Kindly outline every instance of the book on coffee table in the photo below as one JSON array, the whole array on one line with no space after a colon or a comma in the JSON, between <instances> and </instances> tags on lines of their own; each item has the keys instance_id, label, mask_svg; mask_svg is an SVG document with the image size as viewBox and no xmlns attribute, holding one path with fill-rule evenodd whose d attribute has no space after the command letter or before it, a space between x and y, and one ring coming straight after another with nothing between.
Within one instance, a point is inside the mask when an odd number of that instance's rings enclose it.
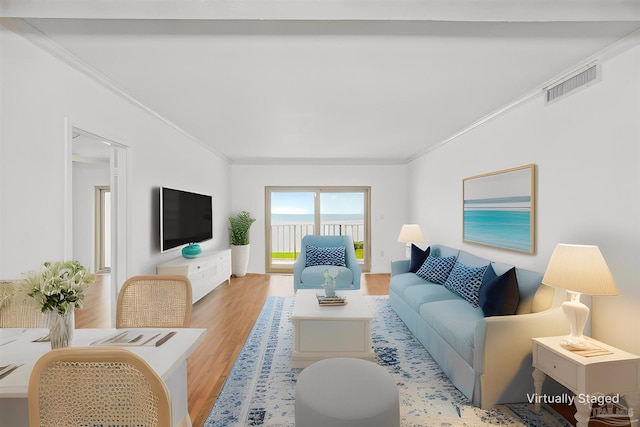
<instances>
[{"instance_id":1,"label":"book on coffee table","mask_svg":"<svg viewBox=\"0 0 640 427\"><path fill-rule=\"evenodd\" d=\"M318 302L319 306L342 306L347 304L348 302L346 298L341 296L327 297L323 295L318 294L316 295Z\"/></svg>"}]
</instances>

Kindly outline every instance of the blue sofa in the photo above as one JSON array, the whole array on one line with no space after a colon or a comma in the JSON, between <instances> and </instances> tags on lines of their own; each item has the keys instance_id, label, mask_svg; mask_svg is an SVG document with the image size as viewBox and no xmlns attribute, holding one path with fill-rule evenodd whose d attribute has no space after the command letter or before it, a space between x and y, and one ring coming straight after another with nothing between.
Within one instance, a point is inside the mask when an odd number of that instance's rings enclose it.
<instances>
[{"instance_id":1,"label":"blue sofa","mask_svg":"<svg viewBox=\"0 0 640 427\"><path fill-rule=\"evenodd\" d=\"M510 274L511 287L517 278L516 298L514 308L515 314L486 317L482 306L475 306L462 296L465 291L456 292L443 285L426 280L410 270L410 260L393 261L390 282L390 305L437 362L455 386L476 405L486 410L498 403L527 402L527 393L533 393L532 368L532 337L564 335L570 331L560 303L566 299L566 293L541 284L542 274L487 260L457 249L440 245L430 246L431 262L444 261L438 258L455 257L455 262L472 270L491 265L495 280L504 279ZM560 392L558 385L548 380L545 384L545 392ZM483 276L481 288L486 286L487 278ZM424 276L425 270L417 272Z\"/></svg>"},{"instance_id":2,"label":"blue sofa","mask_svg":"<svg viewBox=\"0 0 640 427\"><path fill-rule=\"evenodd\" d=\"M360 288L361 269L356 258L353 241L350 236L325 236L307 235L302 238L300 254L294 263L294 290L303 289L318 289L323 287L325 270L335 268L339 271L336 280L336 289L341 290L351 290ZM343 255L342 259L344 266L336 266L334 262L335 258L326 255L331 253L337 248ZM308 255L314 255L319 254L317 259L308 259ZM317 261L321 259L325 261Z\"/></svg>"}]
</instances>

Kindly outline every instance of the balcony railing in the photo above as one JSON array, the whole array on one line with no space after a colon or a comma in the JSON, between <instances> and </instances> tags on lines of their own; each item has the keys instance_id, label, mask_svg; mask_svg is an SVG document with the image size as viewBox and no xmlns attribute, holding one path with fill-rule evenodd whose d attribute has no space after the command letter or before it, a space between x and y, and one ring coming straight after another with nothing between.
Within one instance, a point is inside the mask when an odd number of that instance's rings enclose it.
<instances>
[{"instance_id":1,"label":"balcony railing","mask_svg":"<svg viewBox=\"0 0 640 427\"><path fill-rule=\"evenodd\" d=\"M305 223L303 224L283 224L271 226L272 263L277 264L284 264L293 263L297 257L302 247L301 242L303 236L310 234L314 234L314 223ZM321 235L350 235L356 247L356 257L359 261L363 259L362 244L364 240L364 223L325 223L321 225Z\"/></svg>"}]
</instances>

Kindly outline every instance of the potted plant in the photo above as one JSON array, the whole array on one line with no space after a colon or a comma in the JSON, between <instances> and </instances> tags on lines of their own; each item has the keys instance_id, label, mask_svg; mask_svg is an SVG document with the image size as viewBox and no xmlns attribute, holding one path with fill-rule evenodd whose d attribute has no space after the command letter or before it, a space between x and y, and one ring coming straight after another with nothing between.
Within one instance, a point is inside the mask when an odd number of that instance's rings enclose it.
<instances>
[{"instance_id":1,"label":"potted plant","mask_svg":"<svg viewBox=\"0 0 640 427\"><path fill-rule=\"evenodd\" d=\"M251 226L256 220L250 216L249 212L245 211L242 211L234 217L229 217L231 228L232 274L237 277L242 277L246 275L249 259L249 231Z\"/></svg>"}]
</instances>

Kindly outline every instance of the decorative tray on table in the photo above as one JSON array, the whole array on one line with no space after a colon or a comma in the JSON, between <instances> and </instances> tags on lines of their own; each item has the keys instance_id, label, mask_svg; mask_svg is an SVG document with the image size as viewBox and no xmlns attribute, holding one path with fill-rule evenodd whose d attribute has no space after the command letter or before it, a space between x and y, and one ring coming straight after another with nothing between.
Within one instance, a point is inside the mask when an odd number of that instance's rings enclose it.
<instances>
[{"instance_id":1,"label":"decorative tray on table","mask_svg":"<svg viewBox=\"0 0 640 427\"><path fill-rule=\"evenodd\" d=\"M337 295L333 297L327 297L324 295L317 294L316 296L318 300L318 304L321 306L343 306L347 304L348 302L346 298Z\"/></svg>"}]
</instances>

